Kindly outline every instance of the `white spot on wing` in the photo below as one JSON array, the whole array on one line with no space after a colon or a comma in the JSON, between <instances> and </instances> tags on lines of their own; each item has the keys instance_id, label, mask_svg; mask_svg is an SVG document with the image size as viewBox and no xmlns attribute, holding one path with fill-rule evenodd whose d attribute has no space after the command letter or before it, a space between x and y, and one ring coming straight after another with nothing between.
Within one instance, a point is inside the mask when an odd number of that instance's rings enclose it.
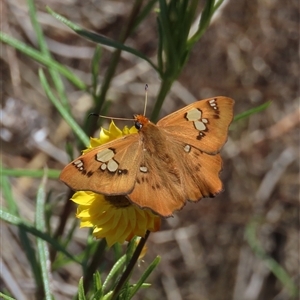
<instances>
[{"instance_id":1,"label":"white spot on wing","mask_svg":"<svg viewBox=\"0 0 300 300\"><path fill-rule=\"evenodd\" d=\"M213 100L209 100L209 103L211 107L215 110L219 109L217 108L217 104L215 99L211 99Z\"/></svg>"},{"instance_id":2,"label":"white spot on wing","mask_svg":"<svg viewBox=\"0 0 300 300\"><path fill-rule=\"evenodd\" d=\"M109 162L107 164L107 169L111 172L115 172L118 168L118 163L114 160L109 160Z\"/></svg>"},{"instance_id":3,"label":"white spot on wing","mask_svg":"<svg viewBox=\"0 0 300 300\"><path fill-rule=\"evenodd\" d=\"M147 173L148 171L147 167L145 166L140 166L140 171L144 173Z\"/></svg>"},{"instance_id":4,"label":"white spot on wing","mask_svg":"<svg viewBox=\"0 0 300 300\"><path fill-rule=\"evenodd\" d=\"M191 146L187 144L187 145L184 146L184 151L187 153L189 153L191 149Z\"/></svg>"},{"instance_id":5,"label":"white spot on wing","mask_svg":"<svg viewBox=\"0 0 300 300\"><path fill-rule=\"evenodd\" d=\"M81 171L85 168L83 168L83 164L82 160L77 160L72 163Z\"/></svg>"},{"instance_id":6,"label":"white spot on wing","mask_svg":"<svg viewBox=\"0 0 300 300\"><path fill-rule=\"evenodd\" d=\"M194 108L192 109L191 110L187 112L186 117L188 121L196 121L200 119L201 119L202 113L199 109Z\"/></svg>"},{"instance_id":7,"label":"white spot on wing","mask_svg":"<svg viewBox=\"0 0 300 300\"><path fill-rule=\"evenodd\" d=\"M197 130L201 131L206 129L206 128L205 124L201 121L195 121L194 124Z\"/></svg>"},{"instance_id":8,"label":"white spot on wing","mask_svg":"<svg viewBox=\"0 0 300 300\"><path fill-rule=\"evenodd\" d=\"M96 156L97 161L103 162L107 162L113 158L114 156L114 152L110 149L106 149L99 151Z\"/></svg>"}]
</instances>

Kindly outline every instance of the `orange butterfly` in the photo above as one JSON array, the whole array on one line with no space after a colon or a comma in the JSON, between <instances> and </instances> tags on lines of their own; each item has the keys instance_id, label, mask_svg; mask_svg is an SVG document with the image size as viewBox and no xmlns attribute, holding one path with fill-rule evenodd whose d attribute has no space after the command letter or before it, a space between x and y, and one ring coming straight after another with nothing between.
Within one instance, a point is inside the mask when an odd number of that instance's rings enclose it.
<instances>
[{"instance_id":1,"label":"orange butterfly","mask_svg":"<svg viewBox=\"0 0 300 300\"><path fill-rule=\"evenodd\" d=\"M134 115L135 125L139 132L135 134L130 134L95 148L76 159L65 167L60 176L61 180L74 190L89 191L109 196L124 195L133 203L142 208L149 208L154 212L164 217L171 216L174 211L179 210L184 206L187 200L196 202L205 197L213 197L222 191L222 183L219 177L222 166L222 162L219 152L227 139L228 129L233 117L233 109L234 101L226 97L215 97L193 103L163 118L155 125L142 115Z\"/></svg>"}]
</instances>

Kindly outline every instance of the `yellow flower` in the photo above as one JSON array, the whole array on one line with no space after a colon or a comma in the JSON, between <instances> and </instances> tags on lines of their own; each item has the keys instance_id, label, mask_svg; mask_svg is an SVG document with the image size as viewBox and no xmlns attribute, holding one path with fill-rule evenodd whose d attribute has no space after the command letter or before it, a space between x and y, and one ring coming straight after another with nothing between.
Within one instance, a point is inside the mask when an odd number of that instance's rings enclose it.
<instances>
[{"instance_id":1,"label":"yellow flower","mask_svg":"<svg viewBox=\"0 0 300 300\"><path fill-rule=\"evenodd\" d=\"M126 126L121 130L115 125L113 121L111 121L109 128L109 130L102 128L101 129L99 138L90 138L90 145L88 149L84 150L83 149L83 153L86 153L92 149L96 147L104 144L128 134L137 133L138 131L133 125L130 129Z\"/></svg>"},{"instance_id":2,"label":"yellow flower","mask_svg":"<svg viewBox=\"0 0 300 300\"><path fill-rule=\"evenodd\" d=\"M105 238L109 246L111 246L117 242L122 243L130 240L135 236L145 236L146 231L157 231L160 227L160 218L148 209L141 209L136 205L132 204L124 195L110 196L106 196L87 191L79 191L74 194L71 200L78 204L77 216L81 221L80 227L94 227L93 234L96 238ZM112 121L108 130L102 129L101 130L99 139L93 138L90 139L91 146L83 152L85 153L98 146L125 135L137 132L135 126L129 129L126 127L121 131Z\"/></svg>"}]
</instances>

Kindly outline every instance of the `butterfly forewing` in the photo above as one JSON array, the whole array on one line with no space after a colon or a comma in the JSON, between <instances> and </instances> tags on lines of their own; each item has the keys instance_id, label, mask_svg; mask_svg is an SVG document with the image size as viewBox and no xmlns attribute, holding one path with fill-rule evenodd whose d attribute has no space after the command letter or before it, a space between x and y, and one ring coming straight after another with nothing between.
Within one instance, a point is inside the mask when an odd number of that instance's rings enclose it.
<instances>
[{"instance_id":1,"label":"butterfly forewing","mask_svg":"<svg viewBox=\"0 0 300 300\"><path fill-rule=\"evenodd\" d=\"M124 137L95 148L94 149L79 157L64 168L60 176L61 180L74 190L80 190L91 191L102 194L109 195L118 195L127 194L131 192L135 184L137 169L140 163L141 156L142 152L141 147L141 143L139 143L139 134L131 134Z\"/></svg>"},{"instance_id":2,"label":"butterfly forewing","mask_svg":"<svg viewBox=\"0 0 300 300\"><path fill-rule=\"evenodd\" d=\"M195 147L204 152L211 154L218 153L226 141L228 129L233 117L233 106L234 102L232 99L225 97L215 97L195 102L165 117L158 122L157 126L161 127L167 134L173 138L183 141L187 144Z\"/></svg>"}]
</instances>

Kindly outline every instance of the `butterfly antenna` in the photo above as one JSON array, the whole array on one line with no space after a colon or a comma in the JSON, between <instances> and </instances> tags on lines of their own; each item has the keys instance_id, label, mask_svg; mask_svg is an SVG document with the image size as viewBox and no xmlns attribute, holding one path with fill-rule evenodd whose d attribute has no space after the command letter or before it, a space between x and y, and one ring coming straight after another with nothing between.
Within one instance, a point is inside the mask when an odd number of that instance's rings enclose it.
<instances>
[{"instance_id":1,"label":"butterfly antenna","mask_svg":"<svg viewBox=\"0 0 300 300\"><path fill-rule=\"evenodd\" d=\"M143 115L145 116L146 113L147 103L148 87L148 84L146 84L145 87L145 98L144 111Z\"/></svg>"},{"instance_id":2,"label":"butterfly antenna","mask_svg":"<svg viewBox=\"0 0 300 300\"><path fill-rule=\"evenodd\" d=\"M131 118L127 118L111 117L105 116L95 113L90 113L88 117L89 118L91 116L97 116L98 118L102 118L106 119L115 120L132 121L135 121L135 119Z\"/></svg>"}]
</instances>

